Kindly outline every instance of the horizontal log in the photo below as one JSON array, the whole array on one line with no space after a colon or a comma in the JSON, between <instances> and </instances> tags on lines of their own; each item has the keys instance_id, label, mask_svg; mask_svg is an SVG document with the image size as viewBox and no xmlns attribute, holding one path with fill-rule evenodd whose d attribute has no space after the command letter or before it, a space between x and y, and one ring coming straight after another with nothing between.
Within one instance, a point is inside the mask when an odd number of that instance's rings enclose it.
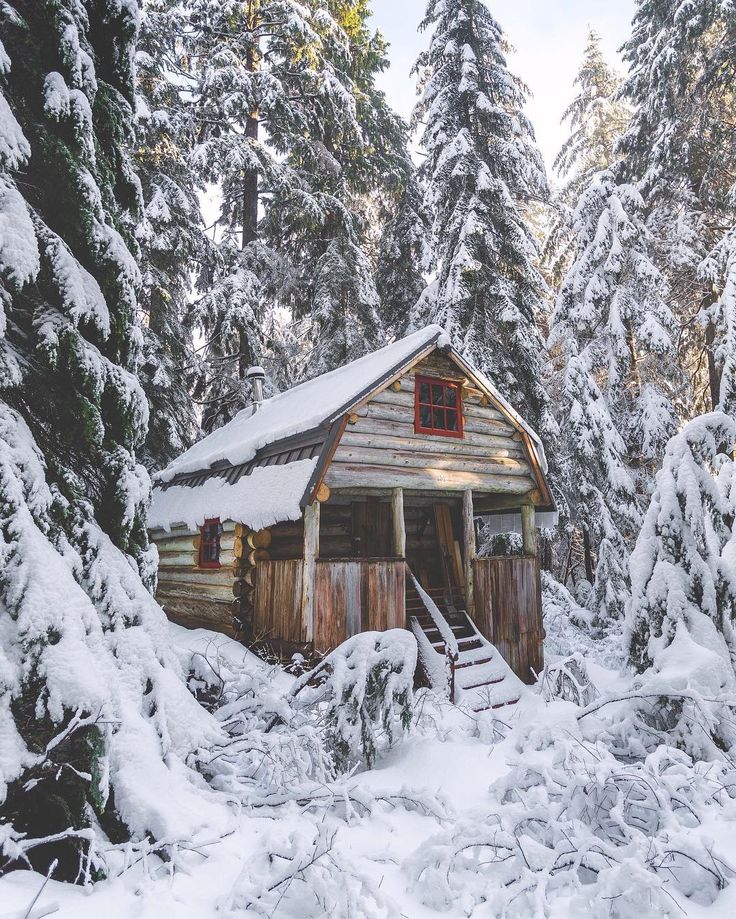
<instances>
[{"instance_id":1,"label":"horizontal log","mask_svg":"<svg viewBox=\"0 0 736 919\"><path fill-rule=\"evenodd\" d=\"M413 392L392 392L387 389L373 397L369 404L385 407L397 407L409 412L413 417L415 404L415 396ZM496 409L490 406L483 406L463 401L463 413L465 418L483 419L506 420L504 415Z\"/></svg>"},{"instance_id":2,"label":"horizontal log","mask_svg":"<svg viewBox=\"0 0 736 919\"><path fill-rule=\"evenodd\" d=\"M156 601L166 609L170 605L179 609L188 609L193 612L198 609L207 610L223 609L228 612L232 599L231 593L221 598L206 596L196 590L183 586L159 587L156 593Z\"/></svg>"},{"instance_id":3,"label":"horizontal log","mask_svg":"<svg viewBox=\"0 0 736 919\"><path fill-rule=\"evenodd\" d=\"M365 447L390 450L410 450L419 453L430 453L457 454L480 457L524 457L523 447L509 437L486 435L482 444L469 443L465 438L459 439L435 437L430 439L425 435L398 436L394 435L366 433L360 430L345 431L340 441L339 450L346 446Z\"/></svg>"},{"instance_id":4,"label":"horizontal log","mask_svg":"<svg viewBox=\"0 0 736 919\"><path fill-rule=\"evenodd\" d=\"M520 494L528 492L535 486L534 481L525 476L490 475L444 470L427 469L422 472L416 469L341 463L331 465L327 472L326 478L331 487L346 488L352 485L365 488L383 488L402 487L419 490L463 490L469 488L482 493L507 493Z\"/></svg>"},{"instance_id":5,"label":"horizontal log","mask_svg":"<svg viewBox=\"0 0 736 919\"><path fill-rule=\"evenodd\" d=\"M525 462L514 458L465 456L460 454L443 455L439 453L429 454L410 451L387 450L375 448L340 446L336 452L332 462L333 466L342 463L364 463L389 467L402 467L437 470L441 469L488 474L522 475L531 476L530 466Z\"/></svg>"},{"instance_id":6,"label":"horizontal log","mask_svg":"<svg viewBox=\"0 0 736 919\"><path fill-rule=\"evenodd\" d=\"M353 434L358 432L368 434L395 436L406 438L420 437L429 442L446 442L453 439L439 435L416 435L414 428L414 419L389 417L379 417L380 413L378 410L370 416L360 418L356 425L348 430ZM464 426L462 439L455 439L464 443L484 446L488 437L496 438L501 437L513 441L514 430L508 424L491 420L481 428L475 421Z\"/></svg>"},{"instance_id":7,"label":"horizontal log","mask_svg":"<svg viewBox=\"0 0 736 919\"><path fill-rule=\"evenodd\" d=\"M257 531L251 531L247 536L247 540L248 546L252 549L266 549L271 545L272 539L272 534L269 528Z\"/></svg>"},{"instance_id":8,"label":"horizontal log","mask_svg":"<svg viewBox=\"0 0 736 919\"><path fill-rule=\"evenodd\" d=\"M364 429L363 420L391 422L401 426L395 433L405 435L414 432L414 412L400 406L380 404L371 401L365 408L360 410L361 415L355 425L355 429ZM463 418L463 436L467 432L473 434L496 434L500 432L509 436L514 433L514 428L508 422L493 418Z\"/></svg>"},{"instance_id":9,"label":"horizontal log","mask_svg":"<svg viewBox=\"0 0 736 919\"><path fill-rule=\"evenodd\" d=\"M199 548L200 540L200 535L195 536L187 535L181 537L153 539L160 553L169 551L190 552ZM220 544L222 550L231 550L235 539L234 534L230 533L221 535Z\"/></svg>"}]
</instances>

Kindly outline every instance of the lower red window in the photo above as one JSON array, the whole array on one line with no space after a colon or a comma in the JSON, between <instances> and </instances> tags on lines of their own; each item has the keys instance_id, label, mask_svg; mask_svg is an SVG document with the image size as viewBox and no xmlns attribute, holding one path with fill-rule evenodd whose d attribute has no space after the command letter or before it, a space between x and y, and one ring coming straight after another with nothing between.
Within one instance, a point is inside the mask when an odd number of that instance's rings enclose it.
<instances>
[{"instance_id":1,"label":"lower red window","mask_svg":"<svg viewBox=\"0 0 736 919\"><path fill-rule=\"evenodd\" d=\"M204 525L200 527L199 567L208 568L216 568L220 567L220 546L221 524L219 518L205 520Z\"/></svg>"},{"instance_id":2,"label":"lower red window","mask_svg":"<svg viewBox=\"0 0 736 919\"><path fill-rule=\"evenodd\" d=\"M462 415L461 384L432 377L425 377L417 375L415 379L415 432L462 438Z\"/></svg>"}]
</instances>

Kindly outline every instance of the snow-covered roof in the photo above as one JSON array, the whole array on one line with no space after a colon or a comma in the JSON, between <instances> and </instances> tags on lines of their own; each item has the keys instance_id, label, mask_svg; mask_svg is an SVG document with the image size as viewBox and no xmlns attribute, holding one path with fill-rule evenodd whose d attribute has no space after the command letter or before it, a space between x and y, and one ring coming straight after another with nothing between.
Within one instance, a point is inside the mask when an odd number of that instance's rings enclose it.
<instances>
[{"instance_id":1,"label":"snow-covered roof","mask_svg":"<svg viewBox=\"0 0 736 919\"><path fill-rule=\"evenodd\" d=\"M258 411L249 406L224 426L198 442L157 475L148 525L167 529L178 522L198 527L206 517L237 519L257 529L282 520L299 518L299 507L317 478L330 425L434 348L440 346L477 385L486 391L514 425L526 433L543 474L548 470L540 438L483 374L461 357L439 325L431 325L381 349L264 401Z\"/></svg>"},{"instance_id":2,"label":"snow-covered roof","mask_svg":"<svg viewBox=\"0 0 736 919\"><path fill-rule=\"evenodd\" d=\"M147 524L152 529L170 530L176 524L184 524L191 530L196 530L209 518L218 517L223 520L236 520L255 530L265 528L285 520L299 520L301 515L300 503L317 463L317 458L312 458L281 465L259 467L233 484L218 476L211 477L195 488L185 485L172 485L167 488L154 488Z\"/></svg>"},{"instance_id":3,"label":"snow-covered roof","mask_svg":"<svg viewBox=\"0 0 736 919\"><path fill-rule=\"evenodd\" d=\"M284 438L311 430L345 411L380 379L398 369L426 347L436 342L444 333L440 326L431 325L335 370L298 385L263 402L259 411L254 413L252 407L245 408L227 424L212 433L187 450L156 476L158 481L167 482L179 474L206 469L223 460L235 465L251 460L259 449Z\"/></svg>"}]
</instances>

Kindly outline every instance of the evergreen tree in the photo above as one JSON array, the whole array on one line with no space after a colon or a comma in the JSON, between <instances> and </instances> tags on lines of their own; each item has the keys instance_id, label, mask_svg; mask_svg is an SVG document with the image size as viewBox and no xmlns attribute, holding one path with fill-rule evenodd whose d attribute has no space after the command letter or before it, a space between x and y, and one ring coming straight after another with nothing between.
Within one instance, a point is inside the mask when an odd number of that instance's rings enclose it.
<instances>
[{"instance_id":1,"label":"evergreen tree","mask_svg":"<svg viewBox=\"0 0 736 919\"><path fill-rule=\"evenodd\" d=\"M420 75L421 95L412 122L422 127L421 143L426 154L418 173L426 188L426 205L433 218L432 245L438 278L423 296L415 312L414 323L437 322L447 329L455 345L498 385L516 407L545 433L549 424L541 375L542 344L536 321L544 306L541 295L546 288L536 266L537 246L525 220L525 207L548 194L544 169L530 123L522 111L527 95L523 84L506 69L507 44L503 31L481 0L430 0L420 29L433 28L429 49L420 55L415 69Z\"/></svg>"},{"instance_id":2,"label":"evergreen tree","mask_svg":"<svg viewBox=\"0 0 736 919\"><path fill-rule=\"evenodd\" d=\"M379 244L376 284L381 303L381 314L386 330L398 338L406 334L411 322L411 314L425 287L422 269L427 263L427 246L429 231L429 220L424 205L422 191L412 170L407 175L403 191L395 206L394 212L386 215Z\"/></svg>"},{"instance_id":3,"label":"evergreen tree","mask_svg":"<svg viewBox=\"0 0 736 919\"><path fill-rule=\"evenodd\" d=\"M703 260L719 243L725 230L736 222L730 193L736 178L736 135L731 116L734 73L733 47L736 24L732 5L708 0L695 4L682 0L638 0L631 36L622 49L630 70L622 91L634 108L634 115L620 145L627 178L641 182L649 214L648 221L657 242L658 258L667 273L673 303L682 327L683 363L700 367L699 355L704 349L707 355L706 373L695 372L696 407L714 408L719 402L721 369L716 354L723 351L709 310L726 282L702 267Z\"/></svg>"},{"instance_id":4,"label":"evergreen tree","mask_svg":"<svg viewBox=\"0 0 736 919\"><path fill-rule=\"evenodd\" d=\"M733 658L736 651L733 628L736 617L736 580L733 573L733 464L721 454L724 447L732 450L736 434L734 420L720 411L696 418L670 441L630 564L632 596L625 626L630 663L641 673L652 671L682 687L708 697L734 690ZM692 743L690 735L704 731L702 712L696 713L697 725L687 709L669 702L662 705L662 716L669 712L679 723L678 730L689 747ZM711 730L722 749L734 743L731 712L717 713Z\"/></svg>"},{"instance_id":5,"label":"evergreen tree","mask_svg":"<svg viewBox=\"0 0 736 919\"><path fill-rule=\"evenodd\" d=\"M150 469L162 468L196 441L200 427L191 396L198 364L185 318L194 278L213 257L203 226L197 191L187 159L194 144L193 123L180 96L177 73L183 68L180 35L185 24L182 8L173 6L168 0L146 0L137 54L136 145L135 165L142 184L144 211L135 235L141 250L140 260L143 267L139 306L145 316L143 354L139 373L151 409L148 432L143 457Z\"/></svg>"},{"instance_id":6,"label":"evergreen tree","mask_svg":"<svg viewBox=\"0 0 736 919\"><path fill-rule=\"evenodd\" d=\"M615 145L627 126L629 115L627 108L616 96L621 80L606 61L601 50L599 34L590 29L582 63L574 81L578 94L563 114L562 122L569 122L570 134L554 160L554 168L564 180L553 199L553 220L545 245L544 255L555 285L559 285L569 265L574 244L573 214L580 196L588 186L596 173L610 168L616 160Z\"/></svg>"},{"instance_id":7,"label":"evergreen tree","mask_svg":"<svg viewBox=\"0 0 736 919\"><path fill-rule=\"evenodd\" d=\"M146 541L145 510L150 491L147 474L135 458L145 439L148 407L135 373L142 334L135 321L138 274L133 230L139 218L142 192L130 160L137 3L117 0L13 0L0 10L0 112L3 140L0 146L0 276L2 280L0 411L0 800L2 871L27 849L31 864L45 871L53 858L60 859L56 877L77 878L83 852L95 862L96 825L115 837L192 831L184 810L197 811L185 761L214 734L210 719L189 694L167 642L164 615L142 583L152 583L155 554ZM139 797L141 783L179 789L183 812L172 823L163 800ZM21 834L40 840L32 850ZM59 833L57 841L42 844L49 833Z\"/></svg>"},{"instance_id":8,"label":"evergreen tree","mask_svg":"<svg viewBox=\"0 0 736 919\"><path fill-rule=\"evenodd\" d=\"M564 363L559 425L568 438L565 453L570 466L571 506L584 533L587 554L599 553L595 576L596 609L605 617L621 616L627 593L626 574L627 547L639 522L638 494L647 483L637 483L634 468L645 469L658 456L674 427L674 412L663 386L666 380L665 359L671 359L673 348L668 329L672 324L661 276L649 258L642 199L633 186L617 184L610 170L597 175L582 196L574 215L576 258L564 279L551 322L550 345L560 350ZM593 569L592 558L585 559L588 577Z\"/></svg>"},{"instance_id":9,"label":"evergreen tree","mask_svg":"<svg viewBox=\"0 0 736 919\"><path fill-rule=\"evenodd\" d=\"M314 141L309 149L296 149L289 162L319 198L323 208L312 213L303 213L298 201L291 197L273 203L268 228L280 240L298 270L288 291L288 306L297 318L309 318L312 349L307 358L306 373L312 375L338 366L382 345L385 341L376 279L376 259L371 239L373 224L395 209L408 190L413 170L407 152L407 127L390 109L383 94L375 85L376 75L388 65L384 37L368 28L369 8L366 0L330 0L328 6L338 30L325 35L323 50L325 65L334 75L350 108L349 119L339 108L323 106L308 113L309 132ZM401 272L411 275L412 267L404 265Z\"/></svg>"}]
</instances>

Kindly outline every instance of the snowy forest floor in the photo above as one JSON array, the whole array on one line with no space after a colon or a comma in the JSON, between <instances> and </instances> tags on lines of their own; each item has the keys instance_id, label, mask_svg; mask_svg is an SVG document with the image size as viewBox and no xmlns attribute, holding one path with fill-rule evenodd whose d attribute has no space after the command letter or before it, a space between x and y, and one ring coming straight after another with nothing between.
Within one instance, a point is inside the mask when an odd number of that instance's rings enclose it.
<instances>
[{"instance_id":1,"label":"snowy forest floor","mask_svg":"<svg viewBox=\"0 0 736 919\"><path fill-rule=\"evenodd\" d=\"M369 813L314 812L294 801L275 807L234 806L225 796L208 804L209 819L199 838L186 841L176 860L176 870L153 855L114 877L85 888L49 881L31 871L18 871L0 879L0 919L36 919L48 915L78 919L160 919L205 919L244 914L243 884L252 891L265 881L274 859L264 859L265 853L303 853L327 825L327 855L341 884L370 886L374 905L350 916L447 917L517 915L507 897L502 908L488 892L479 892L454 862L436 875L417 873L418 851L431 863L429 839L444 841L473 832L500 805L499 783L517 787L530 765L545 770L567 745L596 750L596 725L591 723L585 736L579 732L577 706L563 701L546 702L534 687L517 706L504 711L503 720L469 714L430 695L417 694L413 729L369 771L353 774L344 785L374 797ZM662 901L632 888L632 902L624 896L594 910L585 897L558 891L557 897L538 890L539 900L518 899L519 917L634 916L686 915L694 919L736 916L736 883L710 896L699 896L695 879L693 898L682 896L682 885L670 889L671 913L662 908ZM247 915L294 917L321 915L319 903L325 881L304 871L302 891L299 878L286 884L277 898L254 907ZM171 625L172 640L182 654L217 652L232 667L264 672L269 668L230 639L201 630L192 632ZM697 828L710 851L736 855L736 811L728 806L709 813ZM627 679L611 665L610 649L600 649L607 666L595 661L593 646L586 653L589 675L602 695L624 691ZM384 803L392 795L426 802L420 808ZM292 678L275 670L271 678L277 691L287 691ZM479 876L485 863L482 857L476 867L466 865ZM28 907L43 886L43 891L30 912ZM540 804L530 801L530 814Z\"/></svg>"}]
</instances>

